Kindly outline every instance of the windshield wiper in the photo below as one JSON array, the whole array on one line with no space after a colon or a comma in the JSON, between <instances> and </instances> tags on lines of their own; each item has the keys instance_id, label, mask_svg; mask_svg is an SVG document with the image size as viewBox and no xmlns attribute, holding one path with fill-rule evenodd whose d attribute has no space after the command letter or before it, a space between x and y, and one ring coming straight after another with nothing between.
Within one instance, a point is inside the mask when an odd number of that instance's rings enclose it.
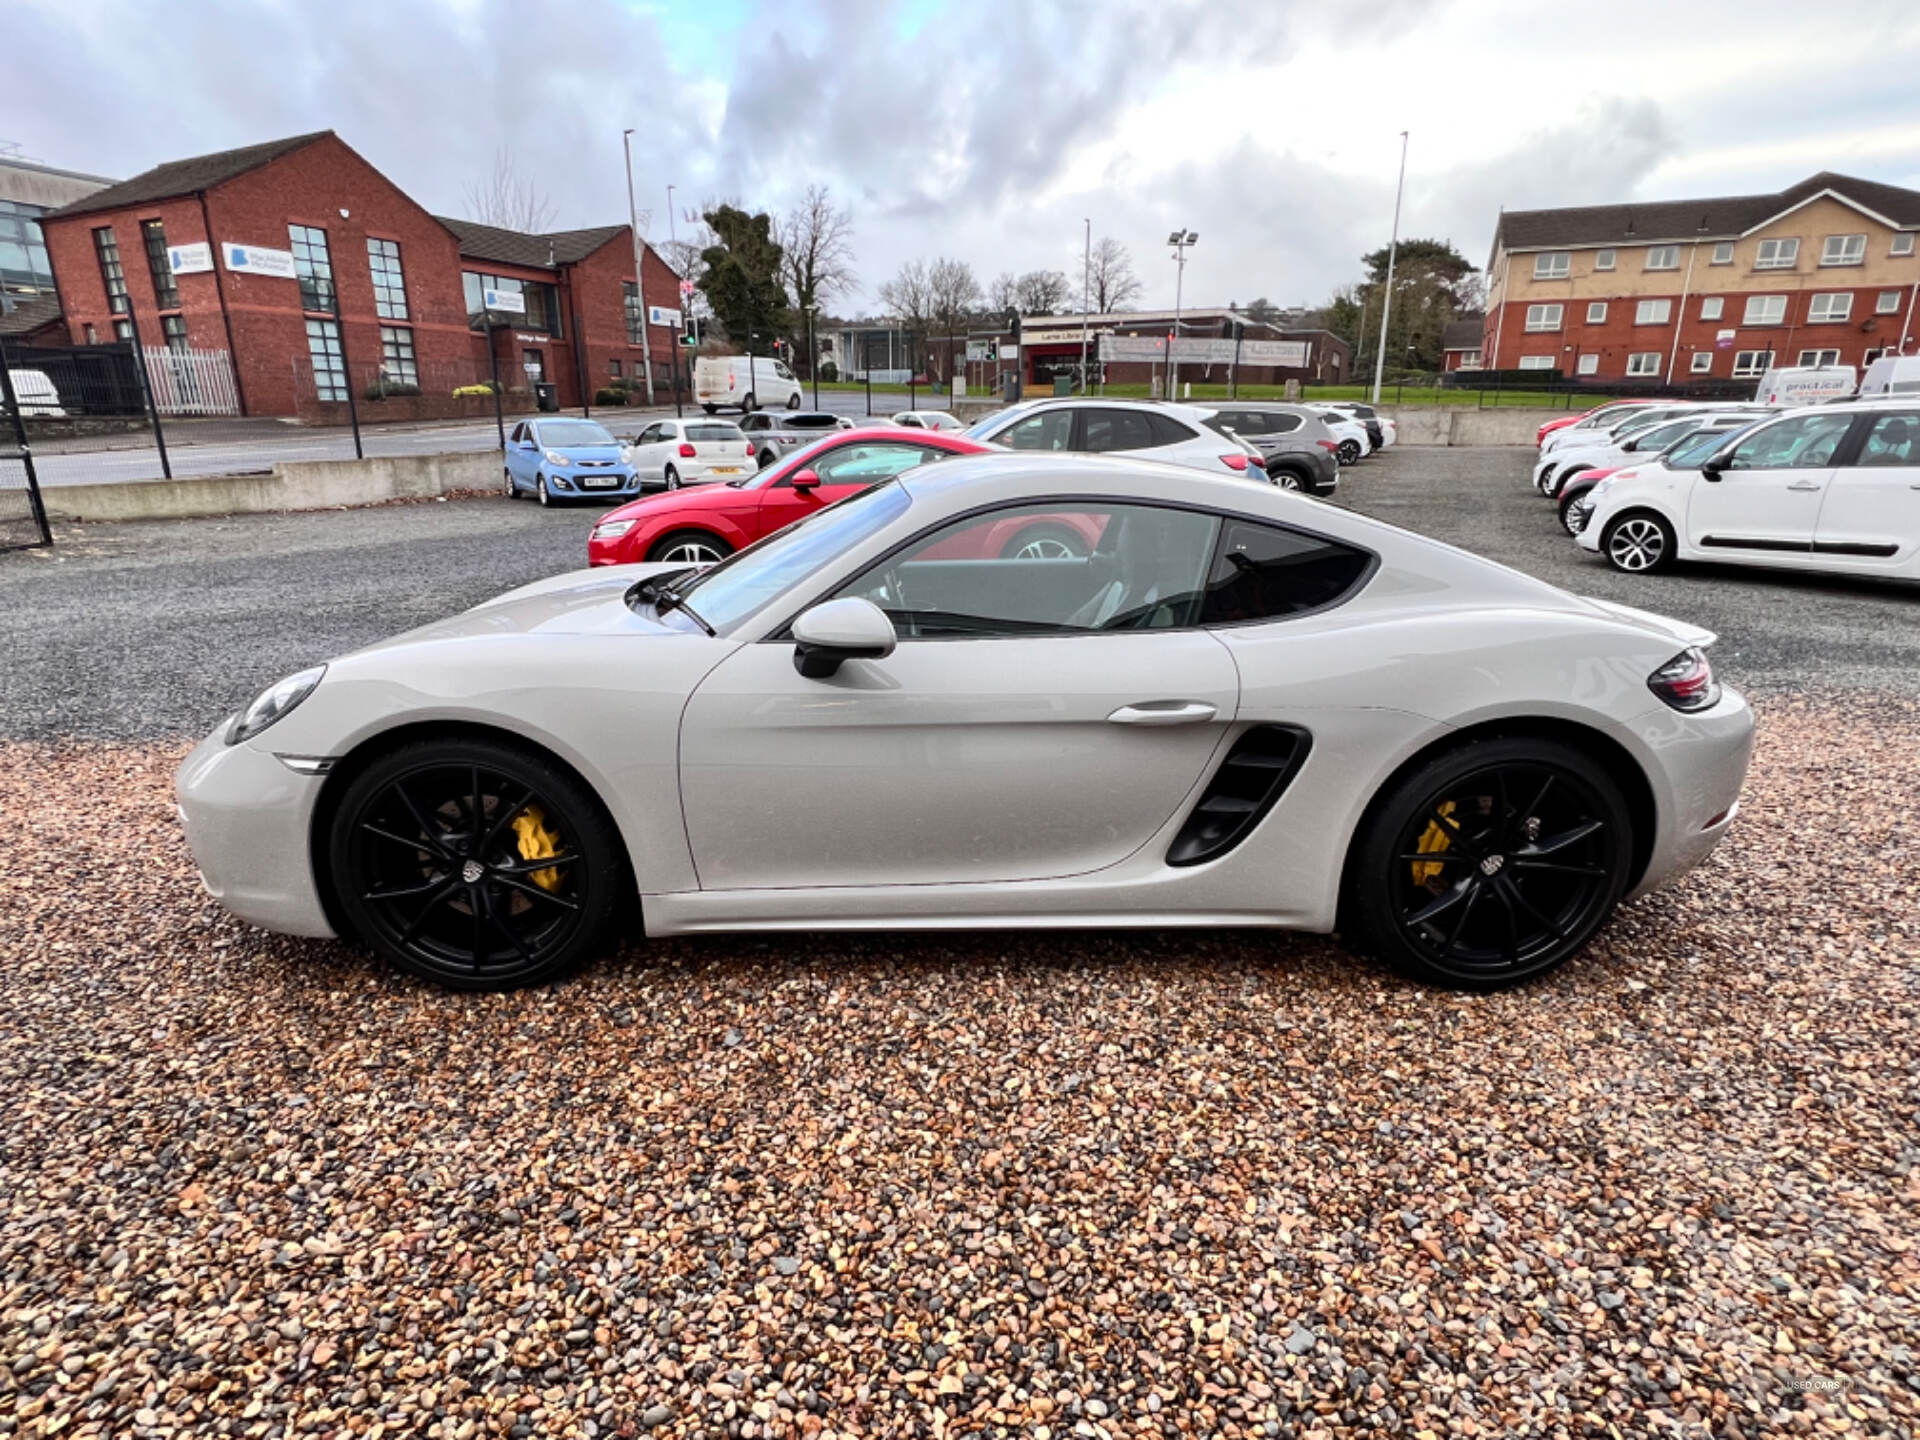
<instances>
[{"instance_id":1,"label":"windshield wiper","mask_svg":"<svg viewBox=\"0 0 1920 1440\"><path fill-rule=\"evenodd\" d=\"M717 637L717 631L687 603L683 593L671 582L698 573L698 567L689 566L662 573L639 582L631 592L632 598L651 604L663 615L677 608L711 637Z\"/></svg>"}]
</instances>

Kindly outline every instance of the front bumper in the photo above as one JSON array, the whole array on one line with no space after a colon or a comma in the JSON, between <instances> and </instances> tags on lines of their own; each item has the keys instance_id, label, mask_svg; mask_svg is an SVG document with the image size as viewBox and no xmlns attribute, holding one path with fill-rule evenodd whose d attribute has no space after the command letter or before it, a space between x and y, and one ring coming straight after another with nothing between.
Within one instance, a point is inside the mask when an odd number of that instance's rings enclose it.
<instances>
[{"instance_id":1,"label":"front bumper","mask_svg":"<svg viewBox=\"0 0 1920 1440\"><path fill-rule=\"evenodd\" d=\"M1688 715L1662 707L1645 713L1627 725L1650 762L1646 769L1653 788L1657 819L1653 845L1644 874L1632 893L1635 898L1657 889L1699 864L1725 836L1737 815L1741 788L1748 769L1755 732L1755 714L1742 694L1725 686L1720 701L1708 711Z\"/></svg>"},{"instance_id":2,"label":"front bumper","mask_svg":"<svg viewBox=\"0 0 1920 1440\"><path fill-rule=\"evenodd\" d=\"M189 847L207 890L238 918L280 933L327 938L335 933L322 905L313 870L310 843L312 817L324 782L321 776L296 773L263 745L272 738L271 728L256 741L227 746L225 721L191 753L176 775L176 798Z\"/></svg>"},{"instance_id":3,"label":"front bumper","mask_svg":"<svg viewBox=\"0 0 1920 1440\"><path fill-rule=\"evenodd\" d=\"M549 486L555 494L593 499L627 497L640 493L641 485L636 473L631 468L624 467L617 469L597 469L586 471L548 471ZM602 482L611 477L616 482L610 486Z\"/></svg>"}]
</instances>

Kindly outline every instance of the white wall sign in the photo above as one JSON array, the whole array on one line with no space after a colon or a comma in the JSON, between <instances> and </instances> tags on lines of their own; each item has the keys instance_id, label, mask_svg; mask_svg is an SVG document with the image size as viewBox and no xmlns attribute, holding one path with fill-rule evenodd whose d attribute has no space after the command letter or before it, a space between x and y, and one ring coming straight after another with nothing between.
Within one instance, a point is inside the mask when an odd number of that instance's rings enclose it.
<instances>
[{"instance_id":1,"label":"white wall sign","mask_svg":"<svg viewBox=\"0 0 1920 1440\"><path fill-rule=\"evenodd\" d=\"M515 332L515 341L525 345L544 344L551 338L546 335Z\"/></svg>"},{"instance_id":2,"label":"white wall sign","mask_svg":"<svg viewBox=\"0 0 1920 1440\"><path fill-rule=\"evenodd\" d=\"M1239 359L1242 365L1267 365L1294 368L1306 368L1309 358L1309 343L1294 341L1263 341L1247 340L1242 342Z\"/></svg>"},{"instance_id":3,"label":"white wall sign","mask_svg":"<svg viewBox=\"0 0 1920 1440\"><path fill-rule=\"evenodd\" d=\"M1148 336L1100 336L1098 354L1101 361L1159 361L1165 358L1166 337Z\"/></svg>"},{"instance_id":4,"label":"white wall sign","mask_svg":"<svg viewBox=\"0 0 1920 1440\"><path fill-rule=\"evenodd\" d=\"M204 242L170 246L168 250L169 267L174 275L180 275L211 272L214 268L211 244Z\"/></svg>"},{"instance_id":5,"label":"white wall sign","mask_svg":"<svg viewBox=\"0 0 1920 1440\"><path fill-rule=\"evenodd\" d=\"M1078 343L1082 337L1082 328L1075 326L1070 328L1024 329L1022 333L1023 343L1031 344ZM1086 332L1091 339L1110 333L1110 327L1092 327Z\"/></svg>"},{"instance_id":6,"label":"white wall sign","mask_svg":"<svg viewBox=\"0 0 1920 1440\"><path fill-rule=\"evenodd\" d=\"M297 279L293 254L289 251L227 242L221 246L225 267L232 273L256 274L276 278Z\"/></svg>"},{"instance_id":7,"label":"white wall sign","mask_svg":"<svg viewBox=\"0 0 1920 1440\"><path fill-rule=\"evenodd\" d=\"M650 306L648 313L649 323L658 326L673 328L679 328L682 323L682 314L680 310L657 306Z\"/></svg>"},{"instance_id":8,"label":"white wall sign","mask_svg":"<svg viewBox=\"0 0 1920 1440\"><path fill-rule=\"evenodd\" d=\"M1246 340L1239 343L1238 356L1240 364L1305 368L1310 348L1306 342ZM1166 358L1168 341L1164 336L1103 336L1100 340L1100 358L1105 361L1161 362ZM1174 344L1174 359L1188 363L1231 364L1235 361L1236 343L1233 339L1182 336Z\"/></svg>"},{"instance_id":9,"label":"white wall sign","mask_svg":"<svg viewBox=\"0 0 1920 1440\"><path fill-rule=\"evenodd\" d=\"M526 309L525 299L523 293L500 290L488 287L483 289L483 310L499 311L524 314Z\"/></svg>"}]
</instances>

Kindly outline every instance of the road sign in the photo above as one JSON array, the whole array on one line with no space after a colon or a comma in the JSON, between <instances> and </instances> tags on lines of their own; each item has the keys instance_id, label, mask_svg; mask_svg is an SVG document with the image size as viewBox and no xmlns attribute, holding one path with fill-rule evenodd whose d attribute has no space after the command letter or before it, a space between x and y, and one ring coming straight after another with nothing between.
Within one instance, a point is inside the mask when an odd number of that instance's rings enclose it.
<instances>
[{"instance_id":1,"label":"road sign","mask_svg":"<svg viewBox=\"0 0 1920 1440\"><path fill-rule=\"evenodd\" d=\"M679 292L685 299L691 299L695 290L695 283L689 279L682 279L679 283Z\"/></svg>"}]
</instances>

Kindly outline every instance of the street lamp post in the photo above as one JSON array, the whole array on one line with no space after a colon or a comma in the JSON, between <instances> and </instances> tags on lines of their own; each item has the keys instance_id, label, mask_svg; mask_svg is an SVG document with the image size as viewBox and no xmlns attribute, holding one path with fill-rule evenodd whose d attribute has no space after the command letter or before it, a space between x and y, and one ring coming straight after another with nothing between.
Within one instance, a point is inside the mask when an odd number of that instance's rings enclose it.
<instances>
[{"instance_id":1,"label":"street lamp post","mask_svg":"<svg viewBox=\"0 0 1920 1440\"><path fill-rule=\"evenodd\" d=\"M630 136L635 132L629 127L623 133L630 215L630 233L633 249L636 295L636 309L639 315L643 367L648 403L650 407L655 403L654 387L643 285L643 250L639 231L632 175Z\"/></svg>"},{"instance_id":2,"label":"street lamp post","mask_svg":"<svg viewBox=\"0 0 1920 1440\"><path fill-rule=\"evenodd\" d=\"M806 310L808 325L809 367L812 390L813 408L817 411L820 405L818 394L818 352L814 324L817 305L809 305Z\"/></svg>"},{"instance_id":3,"label":"street lamp post","mask_svg":"<svg viewBox=\"0 0 1920 1440\"><path fill-rule=\"evenodd\" d=\"M1080 394L1085 395L1088 391L1090 288L1090 216L1085 221L1085 257L1083 263L1083 318L1080 375Z\"/></svg>"},{"instance_id":4,"label":"street lamp post","mask_svg":"<svg viewBox=\"0 0 1920 1440\"><path fill-rule=\"evenodd\" d=\"M1186 247L1197 244L1198 238L1196 231L1177 229L1169 235L1168 243L1174 250L1177 267L1175 316L1168 349L1168 400L1177 400L1177 378L1178 374L1177 343L1179 337Z\"/></svg>"},{"instance_id":5,"label":"street lamp post","mask_svg":"<svg viewBox=\"0 0 1920 1440\"><path fill-rule=\"evenodd\" d=\"M682 333L691 333L692 308L690 291L686 283L687 277L681 276L681 291L678 297L682 323L674 327L672 359L676 418L683 414L682 406L680 338ZM670 183L667 187L670 247L677 257L677 232L673 203L674 185Z\"/></svg>"},{"instance_id":6,"label":"street lamp post","mask_svg":"<svg viewBox=\"0 0 1920 1440\"><path fill-rule=\"evenodd\" d=\"M1379 345L1377 350L1371 404L1379 405L1391 304L1391 291L1397 248L1397 232L1400 218L1409 131L1401 131L1401 137L1403 142L1392 230L1390 238L1389 258L1383 290L1383 304Z\"/></svg>"}]
</instances>

